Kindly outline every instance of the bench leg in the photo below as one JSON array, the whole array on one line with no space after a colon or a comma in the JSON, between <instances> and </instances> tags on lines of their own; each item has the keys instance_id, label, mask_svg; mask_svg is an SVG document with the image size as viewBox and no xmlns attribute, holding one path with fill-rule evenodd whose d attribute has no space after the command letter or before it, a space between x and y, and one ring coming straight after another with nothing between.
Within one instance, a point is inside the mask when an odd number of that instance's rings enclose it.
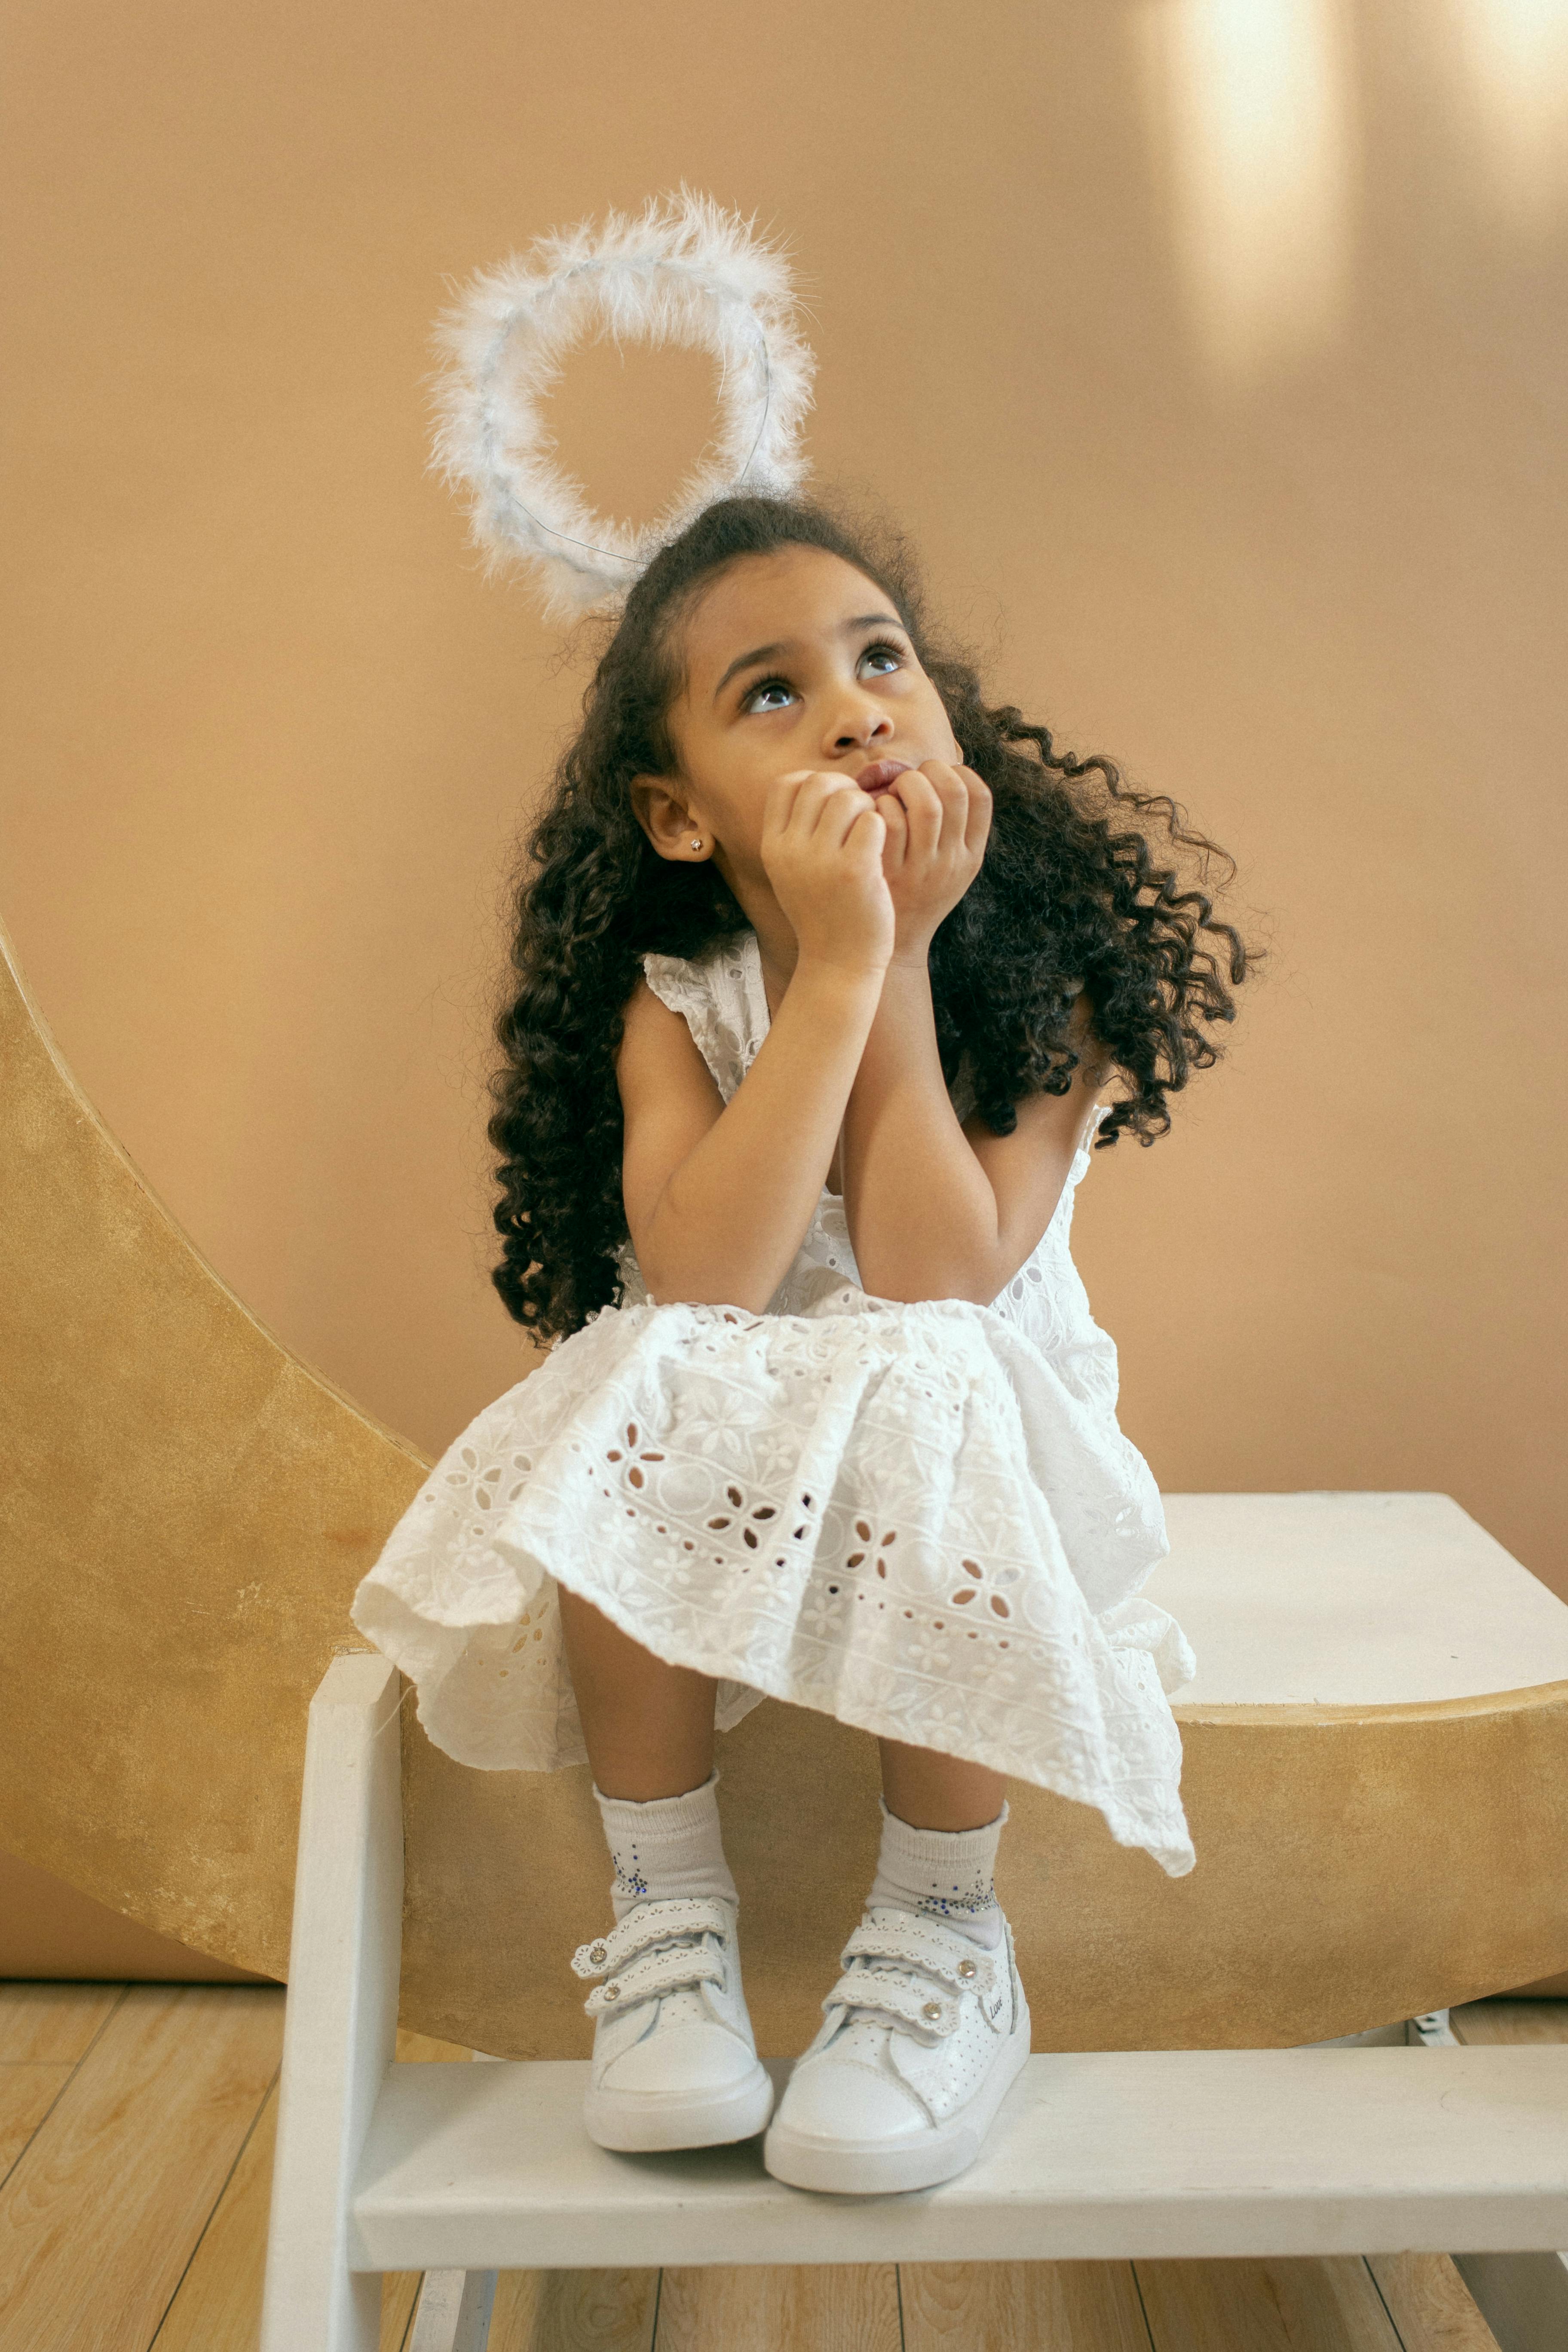
<instances>
[{"instance_id":1,"label":"bench leg","mask_svg":"<svg viewBox=\"0 0 1568 2352\"><path fill-rule=\"evenodd\" d=\"M1502 2352L1561 2352L1568 2344L1568 2253L1531 2252L1453 2255L1453 2261ZM1409 2039L1429 2047L1458 2046L1447 2010L1411 2019Z\"/></svg>"},{"instance_id":2,"label":"bench leg","mask_svg":"<svg viewBox=\"0 0 1568 2352\"><path fill-rule=\"evenodd\" d=\"M408 2352L486 2352L498 2276L494 2271L448 2271L427 2272L423 2282Z\"/></svg>"},{"instance_id":3,"label":"bench leg","mask_svg":"<svg viewBox=\"0 0 1568 2352\"><path fill-rule=\"evenodd\" d=\"M1489 2253L1454 2255L1455 2264L1503 2352L1561 2352L1568 2343L1568 2255L1551 2252Z\"/></svg>"},{"instance_id":4,"label":"bench leg","mask_svg":"<svg viewBox=\"0 0 1568 2352\"><path fill-rule=\"evenodd\" d=\"M382 2278L349 2268L350 2203L355 2173L377 2094L395 2053L403 1885L398 1676L380 1656L359 1654L335 1660L310 1706L307 1740L260 2352L378 2352Z\"/></svg>"}]
</instances>

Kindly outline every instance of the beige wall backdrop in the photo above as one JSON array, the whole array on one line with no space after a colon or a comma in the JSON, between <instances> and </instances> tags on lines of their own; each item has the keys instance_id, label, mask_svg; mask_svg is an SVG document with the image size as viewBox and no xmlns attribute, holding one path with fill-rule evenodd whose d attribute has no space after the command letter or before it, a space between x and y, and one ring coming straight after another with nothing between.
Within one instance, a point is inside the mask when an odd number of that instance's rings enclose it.
<instances>
[{"instance_id":1,"label":"beige wall backdrop","mask_svg":"<svg viewBox=\"0 0 1568 2352\"><path fill-rule=\"evenodd\" d=\"M1198 1079L1158 1148L1100 1155L1079 1200L1079 1255L1097 1312L1121 1348L1124 1423L1167 1488L1444 1488L1565 1594L1561 1427L1564 390L1563 57L1542 16L1500 0L1309 0L1251 13L1199 0L903 0L503 5L63 0L13 14L5 162L6 540L2 915L79 1079L205 1254L289 1346L431 1452L531 1361L490 1289L483 1088L510 845L572 717L583 676L522 587L484 584L449 497L425 471L429 326L453 284L547 229L689 180L790 238L821 363L812 443L819 477L872 493L913 530L942 608L984 656L998 690L1182 804L1240 860L1232 915L1273 952L1220 1069ZM606 507L645 513L707 429L705 362L595 350L570 371L561 439Z\"/></svg>"}]
</instances>

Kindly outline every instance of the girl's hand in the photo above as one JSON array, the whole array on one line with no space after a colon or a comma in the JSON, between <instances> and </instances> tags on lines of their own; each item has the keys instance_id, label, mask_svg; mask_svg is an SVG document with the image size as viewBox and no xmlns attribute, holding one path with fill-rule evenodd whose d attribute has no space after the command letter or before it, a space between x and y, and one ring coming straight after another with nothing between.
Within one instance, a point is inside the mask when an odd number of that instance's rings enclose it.
<instances>
[{"instance_id":1,"label":"girl's hand","mask_svg":"<svg viewBox=\"0 0 1568 2352\"><path fill-rule=\"evenodd\" d=\"M886 827L877 806L851 778L830 772L802 771L782 776L770 787L764 807L760 850L762 862L781 909L795 932L798 956L862 975L884 971L894 950L895 908L884 871Z\"/></svg>"},{"instance_id":2,"label":"girl's hand","mask_svg":"<svg viewBox=\"0 0 1568 2352\"><path fill-rule=\"evenodd\" d=\"M876 803L887 834L882 863L895 912L894 958L924 962L935 929L966 892L980 868L990 830L993 797L982 778L971 769L931 759L900 774Z\"/></svg>"}]
</instances>

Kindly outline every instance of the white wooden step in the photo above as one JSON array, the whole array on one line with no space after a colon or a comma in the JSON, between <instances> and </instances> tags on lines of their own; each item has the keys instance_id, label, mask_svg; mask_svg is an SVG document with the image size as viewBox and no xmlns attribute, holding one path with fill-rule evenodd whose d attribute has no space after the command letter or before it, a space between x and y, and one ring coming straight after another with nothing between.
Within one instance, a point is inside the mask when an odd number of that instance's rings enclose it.
<instances>
[{"instance_id":1,"label":"white wooden step","mask_svg":"<svg viewBox=\"0 0 1568 2352\"><path fill-rule=\"evenodd\" d=\"M588 2141L580 2118L586 2063L402 2064L392 2067L377 2101L353 2199L349 2260L353 2270L455 2269L1312 2254L1554 2249L1568 2242L1568 2044L1559 2048L1385 2048L1049 2054L1031 2057L972 2169L936 2190L868 2200L805 2194L773 2182L762 2168L760 2145L646 2158L609 2155Z\"/></svg>"}]
</instances>

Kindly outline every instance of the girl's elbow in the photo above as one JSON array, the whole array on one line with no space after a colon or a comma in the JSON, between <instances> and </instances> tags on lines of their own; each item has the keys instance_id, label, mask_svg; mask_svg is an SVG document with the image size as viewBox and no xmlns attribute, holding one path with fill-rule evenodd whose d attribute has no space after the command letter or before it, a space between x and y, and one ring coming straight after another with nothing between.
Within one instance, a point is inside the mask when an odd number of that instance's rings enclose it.
<instances>
[{"instance_id":1,"label":"girl's elbow","mask_svg":"<svg viewBox=\"0 0 1568 2352\"><path fill-rule=\"evenodd\" d=\"M961 1258L935 1264L929 1259L917 1266L892 1262L879 1263L874 1255L868 1265L861 1263L862 1286L868 1295L898 1304L917 1304L953 1300L983 1306L990 1305L1004 1286L993 1266Z\"/></svg>"},{"instance_id":2,"label":"girl's elbow","mask_svg":"<svg viewBox=\"0 0 1568 2352\"><path fill-rule=\"evenodd\" d=\"M638 1260L644 1285L651 1305L728 1307L756 1316L765 1311L776 1285L765 1286L765 1279L738 1270L731 1276L707 1261L700 1266L664 1263L656 1257L650 1264Z\"/></svg>"}]
</instances>

